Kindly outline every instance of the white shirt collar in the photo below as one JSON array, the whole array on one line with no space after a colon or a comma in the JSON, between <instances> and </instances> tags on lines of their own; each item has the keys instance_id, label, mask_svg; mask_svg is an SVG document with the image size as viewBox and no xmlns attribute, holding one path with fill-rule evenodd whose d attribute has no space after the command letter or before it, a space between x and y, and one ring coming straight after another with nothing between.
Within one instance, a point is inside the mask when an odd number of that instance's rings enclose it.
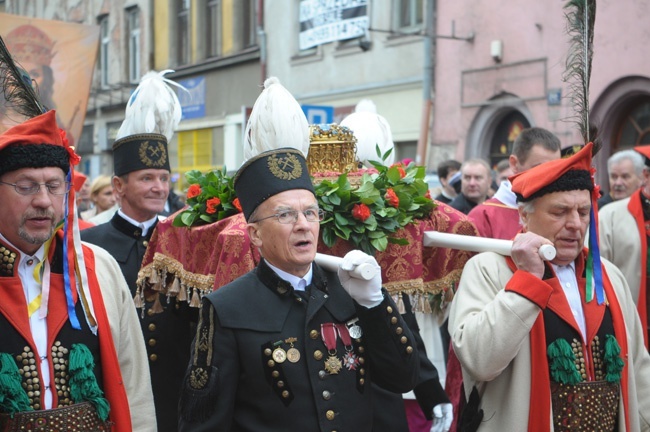
<instances>
[{"instance_id":1,"label":"white shirt collar","mask_svg":"<svg viewBox=\"0 0 650 432\"><path fill-rule=\"evenodd\" d=\"M138 227L142 230L142 235L143 237L147 235L148 231L155 223L158 219L157 215L152 218L152 219L142 222L137 221L128 216L123 212L121 208L118 210L118 214L123 218L132 224Z\"/></svg>"},{"instance_id":2,"label":"white shirt collar","mask_svg":"<svg viewBox=\"0 0 650 432\"><path fill-rule=\"evenodd\" d=\"M313 275L313 266L311 266L308 272L305 276L301 278L286 272L274 266L267 261L266 263L280 278L289 282L296 291L304 291L307 286L311 284L312 279Z\"/></svg>"},{"instance_id":3,"label":"white shirt collar","mask_svg":"<svg viewBox=\"0 0 650 432\"><path fill-rule=\"evenodd\" d=\"M516 209L518 207L516 201L516 194L512 192L511 187L511 183L507 180L503 180L500 185L493 197L497 199L502 203L509 207Z\"/></svg>"}]
</instances>

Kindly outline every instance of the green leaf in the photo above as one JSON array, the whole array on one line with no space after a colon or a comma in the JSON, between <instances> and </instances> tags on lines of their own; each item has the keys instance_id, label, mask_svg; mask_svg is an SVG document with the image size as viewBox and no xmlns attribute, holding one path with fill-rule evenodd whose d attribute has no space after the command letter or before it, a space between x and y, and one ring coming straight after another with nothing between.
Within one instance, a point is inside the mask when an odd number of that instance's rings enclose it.
<instances>
[{"instance_id":1,"label":"green leaf","mask_svg":"<svg viewBox=\"0 0 650 432\"><path fill-rule=\"evenodd\" d=\"M342 214L338 213L334 213L334 219L336 224L341 226L345 226L350 224L350 223Z\"/></svg>"},{"instance_id":2,"label":"green leaf","mask_svg":"<svg viewBox=\"0 0 650 432\"><path fill-rule=\"evenodd\" d=\"M387 237L383 236L385 237L375 239L371 239L370 242L373 247L379 251L385 251L388 245L388 241Z\"/></svg>"},{"instance_id":3,"label":"green leaf","mask_svg":"<svg viewBox=\"0 0 650 432\"><path fill-rule=\"evenodd\" d=\"M388 237L388 242L393 244L402 245L408 245L409 243L407 239L403 238Z\"/></svg>"},{"instance_id":4,"label":"green leaf","mask_svg":"<svg viewBox=\"0 0 650 432\"><path fill-rule=\"evenodd\" d=\"M183 224L187 226L192 226L195 220L196 220L197 214L192 212L185 212L181 213L181 219Z\"/></svg>"}]
</instances>

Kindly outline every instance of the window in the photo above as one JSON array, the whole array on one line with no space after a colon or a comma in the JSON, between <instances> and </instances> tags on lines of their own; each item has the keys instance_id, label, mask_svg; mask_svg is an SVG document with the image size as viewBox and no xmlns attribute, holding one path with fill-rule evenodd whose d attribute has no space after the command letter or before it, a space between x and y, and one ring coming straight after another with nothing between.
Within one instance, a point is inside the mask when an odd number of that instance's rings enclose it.
<instances>
[{"instance_id":1,"label":"window","mask_svg":"<svg viewBox=\"0 0 650 432\"><path fill-rule=\"evenodd\" d=\"M244 48L256 45L257 21L255 4L257 0L245 0L244 4L243 13L243 27L242 40Z\"/></svg>"},{"instance_id":2,"label":"window","mask_svg":"<svg viewBox=\"0 0 650 432\"><path fill-rule=\"evenodd\" d=\"M642 98L635 104L623 118L622 125L616 145L616 150L628 149L640 145L645 145L650 144L650 101L646 98Z\"/></svg>"},{"instance_id":3,"label":"window","mask_svg":"<svg viewBox=\"0 0 650 432\"><path fill-rule=\"evenodd\" d=\"M177 3L177 49L177 65L185 65L189 63L190 57L189 18L190 0L178 0Z\"/></svg>"},{"instance_id":4,"label":"window","mask_svg":"<svg viewBox=\"0 0 650 432\"><path fill-rule=\"evenodd\" d=\"M100 27L100 56L99 60L100 76L100 86L103 88L107 88L109 83L109 48L110 38L108 20L108 15L103 15L98 18L98 23Z\"/></svg>"},{"instance_id":5,"label":"window","mask_svg":"<svg viewBox=\"0 0 650 432\"><path fill-rule=\"evenodd\" d=\"M177 132L178 146L178 170L182 173L195 169L202 171L207 171L217 168L213 163L213 129L198 129L196 130ZM181 176L179 188L186 187L183 180L185 176Z\"/></svg>"},{"instance_id":6,"label":"window","mask_svg":"<svg viewBox=\"0 0 650 432\"><path fill-rule=\"evenodd\" d=\"M414 28L421 27L423 23L423 0L396 0L397 4L396 23L396 30L412 29Z\"/></svg>"},{"instance_id":7,"label":"window","mask_svg":"<svg viewBox=\"0 0 650 432\"><path fill-rule=\"evenodd\" d=\"M127 45L128 53L128 71L129 81L136 84L139 80L141 75L140 68L140 36L141 32L140 25L140 9L136 6L126 10L127 18L127 23L128 41Z\"/></svg>"},{"instance_id":8,"label":"window","mask_svg":"<svg viewBox=\"0 0 650 432\"><path fill-rule=\"evenodd\" d=\"M218 57L222 55L222 29L221 0L211 0L207 3L208 13L207 31L208 37L208 57Z\"/></svg>"}]
</instances>

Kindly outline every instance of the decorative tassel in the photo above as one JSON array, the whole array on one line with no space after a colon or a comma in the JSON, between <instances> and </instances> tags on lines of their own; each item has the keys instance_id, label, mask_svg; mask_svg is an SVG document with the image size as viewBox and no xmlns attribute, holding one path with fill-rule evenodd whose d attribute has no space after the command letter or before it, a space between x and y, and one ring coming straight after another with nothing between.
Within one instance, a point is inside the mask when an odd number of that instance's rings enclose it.
<instances>
[{"instance_id":1,"label":"decorative tassel","mask_svg":"<svg viewBox=\"0 0 650 432\"><path fill-rule=\"evenodd\" d=\"M95 408L99 417L105 422L108 418L110 407L109 402L103 396L103 392L98 385L97 380L93 372L95 366L93 357L89 349L83 344L73 344L70 352L69 361L70 378L69 380L71 397L75 403L80 403L86 401L90 402Z\"/></svg>"},{"instance_id":2,"label":"decorative tassel","mask_svg":"<svg viewBox=\"0 0 650 432\"><path fill-rule=\"evenodd\" d=\"M142 298L141 289L139 286L136 290L135 296L134 296L133 300L136 308L139 309L143 307L144 306Z\"/></svg>"},{"instance_id":3,"label":"decorative tassel","mask_svg":"<svg viewBox=\"0 0 650 432\"><path fill-rule=\"evenodd\" d=\"M574 385L582 381L581 376L575 365L575 356L568 342L564 339L558 339L549 345L547 353L549 359L551 376L554 381L563 384L567 384Z\"/></svg>"},{"instance_id":4,"label":"decorative tassel","mask_svg":"<svg viewBox=\"0 0 650 432\"><path fill-rule=\"evenodd\" d=\"M428 293L423 293L423 295L425 299L424 304L424 308L423 312L426 314L432 314L433 312L431 305L430 295L429 297Z\"/></svg>"},{"instance_id":5,"label":"decorative tassel","mask_svg":"<svg viewBox=\"0 0 650 432\"><path fill-rule=\"evenodd\" d=\"M175 297L180 293L180 281L178 277L174 277L173 281L169 290L168 291L168 295Z\"/></svg>"},{"instance_id":6,"label":"decorative tassel","mask_svg":"<svg viewBox=\"0 0 650 432\"><path fill-rule=\"evenodd\" d=\"M181 288L178 295L177 299L180 301L182 301L186 302L188 297L187 289L188 291L188 289L185 284L181 284Z\"/></svg>"},{"instance_id":7,"label":"decorative tassel","mask_svg":"<svg viewBox=\"0 0 650 432\"><path fill-rule=\"evenodd\" d=\"M192 307L198 308L200 305L200 297L197 288L194 288L190 304L191 308Z\"/></svg>"},{"instance_id":8,"label":"decorative tassel","mask_svg":"<svg viewBox=\"0 0 650 432\"><path fill-rule=\"evenodd\" d=\"M155 285L159 283L160 281L160 277L156 269L152 268L149 276L148 280L151 285Z\"/></svg>"},{"instance_id":9,"label":"decorative tassel","mask_svg":"<svg viewBox=\"0 0 650 432\"><path fill-rule=\"evenodd\" d=\"M621 349L614 335L608 334L606 338L604 357L604 361L606 372L606 380L613 383L621 381L621 373L624 367L624 362L620 355Z\"/></svg>"},{"instance_id":10,"label":"decorative tassel","mask_svg":"<svg viewBox=\"0 0 650 432\"><path fill-rule=\"evenodd\" d=\"M156 294L155 300L153 305L151 309L154 314L156 314L160 313L164 311L164 309L160 301L160 295L158 294Z\"/></svg>"},{"instance_id":11,"label":"decorative tassel","mask_svg":"<svg viewBox=\"0 0 650 432\"><path fill-rule=\"evenodd\" d=\"M28 396L22 386L22 382L19 370L12 356L7 353L0 353L0 411L4 413L10 414L12 418L15 413L26 411L32 411L33 409L30 405Z\"/></svg>"},{"instance_id":12,"label":"decorative tassel","mask_svg":"<svg viewBox=\"0 0 650 432\"><path fill-rule=\"evenodd\" d=\"M405 305L403 299L401 291L400 293L398 293L396 302L397 309L400 314L404 314L406 312Z\"/></svg>"}]
</instances>

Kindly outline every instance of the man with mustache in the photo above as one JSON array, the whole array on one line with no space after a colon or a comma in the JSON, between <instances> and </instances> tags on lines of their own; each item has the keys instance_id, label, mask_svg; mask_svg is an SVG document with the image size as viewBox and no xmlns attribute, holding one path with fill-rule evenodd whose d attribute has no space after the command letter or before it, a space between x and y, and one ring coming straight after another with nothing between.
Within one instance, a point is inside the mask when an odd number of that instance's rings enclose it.
<instances>
[{"instance_id":1,"label":"man with mustache","mask_svg":"<svg viewBox=\"0 0 650 432\"><path fill-rule=\"evenodd\" d=\"M517 196L524 231L515 237L510 258L490 252L482 253L468 260L450 310L449 325L454 350L462 366L466 394L471 396L460 420L461 430L498 431L579 431L650 430L650 356L643 345L644 333L629 288L620 270L599 256L594 221L596 210L593 206L599 194L593 182L591 162L593 145L589 143L574 156L544 163L512 177L512 190ZM544 262L539 255L540 246L553 244L558 254L551 262ZM590 249L584 248L585 234L591 222Z\"/></svg>"},{"instance_id":2,"label":"man with mustache","mask_svg":"<svg viewBox=\"0 0 650 432\"><path fill-rule=\"evenodd\" d=\"M641 185L643 180L644 158L637 152L633 149L627 149L615 153L609 158L607 162L610 190L610 192L602 197L598 201L598 206L599 210L610 203L627 198L635 192Z\"/></svg>"},{"instance_id":3,"label":"man with mustache","mask_svg":"<svg viewBox=\"0 0 650 432\"><path fill-rule=\"evenodd\" d=\"M114 175L112 181L120 206L110 221L83 231L82 240L104 247L117 260L130 288L132 296L136 296L136 281L147 247L168 197L170 184L170 168L168 144L179 121L174 122L164 113L159 113L155 110L160 106L167 107L169 112L177 112L180 121L180 105L175 93L164 80L163 73L149 72L142 79L127 105L143 111L150 109L155 120L153 129L136 120L145 116L130 115L128 110L113 147ZM141 316L140 323L146 344L159 432L173 432L177 430L177 408L183 374L188 361L196 312L191 310L187 304L153 295L147 298L137 296L136 300L146 302L147 312Z\"/></svg>"},{"instance_id":4,"label":"man with mustache","mask_svg":"<svg viewBox=\"0 0 650 432\"><path fill-rule=\"evenodd\" d=\"M0 136L0 283L0 368L2 372L0 391L0 430L32 430L36 427L72 431L107 430L122 431L155 431L154 410L145 350L127 286L114 259L104 249L80 243L74 202L73 167L80 160L57 126L54 111L48 111L11 128Z\"/></svg>"}]
</instances>

